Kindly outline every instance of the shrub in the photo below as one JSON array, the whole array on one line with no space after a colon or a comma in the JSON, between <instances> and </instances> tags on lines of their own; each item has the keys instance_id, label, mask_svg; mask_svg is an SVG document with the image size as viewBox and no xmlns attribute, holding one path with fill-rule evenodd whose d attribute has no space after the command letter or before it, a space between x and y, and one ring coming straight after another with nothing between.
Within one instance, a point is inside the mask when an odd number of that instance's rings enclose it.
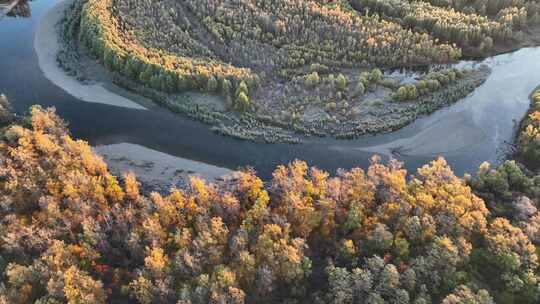
<instances>
[{"instance_id":1,"label":"shrub","mask_svg":"<svg viewBox=\"0 0 540 304\"><path fill-rule=\"evenodd\" d=\"M244 91L240 91L237 96L235 100L235 109L241 112L244 112L248 110L251 104L250 100L248 96Z\"/></svg>"},{"instance_id":2,"label":"shrub","mask_svg":"<svg viewBox=\"0 0 540 304\"><path fill-rule=\"evenodd\" d=\"M305 77L305 85L311 88L313 88L317 86L320 82L320 78L318 73L317 72L313 72Z\"/></svg>"},{"instance_id":3,"label":"shrub","mask_svg":"<svg viewBox=\"0 0 540 304\"><path fill-rule=\"evenodd\" d=\"M414 100L414 99L418 98L418 91L415 85L413 84L406 84L408 85L401 86L393 96L395 100L400 101Z\"/></svg>"},{"instance_id":4,"label":"shrub","mask_svg":"<svg viewBox=\"0 0 540 304\"><path fill-rule=\"evenodd\" d=\"M341 74L339 74L336 79L336 88L341 91L345 91L347 89L348 81L347 77L345 75Z\"/></svg>"},{"instance_id":5,"label":"shrub","mask_svg":"<svg viewBox=\"0 0 540 304\"><path fill-rule=\"evenodd\" d=\"M369 78L371 82L377 83L381 81L383 78L383 74L380 69L376 69L378 68L372 70Z\"/></svg>"}]
</instances>

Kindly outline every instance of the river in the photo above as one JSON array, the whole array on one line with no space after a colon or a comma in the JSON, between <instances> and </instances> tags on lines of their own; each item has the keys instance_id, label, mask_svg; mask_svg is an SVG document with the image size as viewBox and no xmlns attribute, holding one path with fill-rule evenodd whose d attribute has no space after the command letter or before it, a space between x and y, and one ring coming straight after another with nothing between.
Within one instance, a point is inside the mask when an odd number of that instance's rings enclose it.
<instances>
[{"instance_id":1,"label":"river","mask_svg":"<svg viewBox=\"0 0 540 304\"><path fill-rule=\"evenodd\" d=\"M407 127L392 133L361 138L356 140L310 139L301 145L255 143L217 135L210 131L208 126L158 107L151 107L147 110L132 109L82 101L72 96L46 78L40 68L33 45L35 31L41 16L56 4L56 0L38 0L30 2L31 16L26 18L5 18L0 21L0 91L8 96L16 112L23 113L31 105L54 106L63 119L67 121L73 136L89 141L93 146L126 142L140 145L172 155L232 169L247 166L254 167L264 178L268 178L276 166L300 158L320 168L333 172L338 168L367 167L371 156L376 153L389 156L391 151L398 151L397 159L405 162L405 166L410 172L440 155L444 156L459 176L467 172L474 173L483 160L495 163L503 159L508 142L512 141L517 124L527 111L529 103L528 97L534 88L540 84L540 48L529 48L483 60L493 71L488 80L471 95L452 106L438 111L432 115L419 119Z\"/></svg>"}]
</instances>

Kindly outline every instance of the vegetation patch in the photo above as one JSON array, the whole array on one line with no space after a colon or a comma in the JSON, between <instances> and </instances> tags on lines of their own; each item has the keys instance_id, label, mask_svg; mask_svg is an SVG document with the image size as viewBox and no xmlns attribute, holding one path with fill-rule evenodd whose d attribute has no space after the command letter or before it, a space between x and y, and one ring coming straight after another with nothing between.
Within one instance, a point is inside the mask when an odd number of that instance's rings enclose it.
<instances>
[{"instance_id":1,"label":"vegetation patch","mask_svg":"<svg viewBox=\"0 0 540 304\"><path fill-rule=\"evenodd\" d=\"M352 6L362 12L376 13L385 18L396 22L417 32L424 32L445 42L454 43L461 48L465 56L484 57L490 54L516 49L524 45L538 44L537 30L540 19L539 11L540 5L538 1L503 1L499 0L481 1L453 1L437 0L415 1L383 0L349 0Z\"/></svg>"}]
</instances>

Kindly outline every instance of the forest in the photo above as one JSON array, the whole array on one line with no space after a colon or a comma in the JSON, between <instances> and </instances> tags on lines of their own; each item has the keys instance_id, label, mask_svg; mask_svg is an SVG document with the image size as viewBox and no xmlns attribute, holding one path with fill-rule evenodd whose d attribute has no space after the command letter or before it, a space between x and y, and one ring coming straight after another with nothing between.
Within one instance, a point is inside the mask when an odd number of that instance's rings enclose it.
<instances>
[{"instance_id":1,"label":"forest","mask_svg":"<svg viewBox=\"0 0 540 304\"><path fill-rule=\"evenodd\" d=\"M509 160L496 167L484 162L474 175L456 176L444 159L439 158L413 172L407 172L396 159L385 162L375 155L367 169L354 168L330 174L299 160L277 167L269 180L261 180L253 169L248 168L232 173L231 178L213 183L193 177L184 189L172 189L166 193L147 193L132 172L117 178L110 173L105 163L86 142L72 138L66 125L53 109L33 106L25 116L13 115L6 97L0 97L0 303L78 304L103 303L176 303L181 304L214 303L314 303L318 304L377 303L453 304L462 303L537 303L540 291L540 273L537 248L540 244L540 176L534 165L540 163L540 137L538 133L538 91L531 96L531 113L523 122L517 142L516 160Z\"/></svg>"}]
</instances>

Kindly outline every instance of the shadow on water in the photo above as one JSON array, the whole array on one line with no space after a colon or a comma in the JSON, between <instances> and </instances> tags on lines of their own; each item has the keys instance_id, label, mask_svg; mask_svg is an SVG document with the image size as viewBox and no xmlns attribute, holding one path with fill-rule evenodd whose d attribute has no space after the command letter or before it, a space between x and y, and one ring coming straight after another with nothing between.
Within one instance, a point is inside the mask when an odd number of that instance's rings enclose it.
<instances>
[{"instance_id":1,"label":"shadow on water","mask_svg":"<svg viewBox=\"0 0 540 304\"><path fill-rule=\"evenodd\" d=\"M252 166L265 177L269 177L274 167L298 158L332 172L339 168L366 167L374 151L368 147L387 145L396 152L391 143L408 138L410 146L419 142L425 149L417 149L413 146L399 150L394 156L406 162L406 167L411 171L440 155L445 156L457 173L474 172L483 160L496 161L502 154L504 143L512 140L514 129L514 120L520 120L528 108L528 95L540 82L540 59L540 48L524 49L511 54L497 56L483 61L492 67L493 73L483 86L471 95L455 105L418 120L404 129L392 133L350 141L341 141L330 139L314 139L300 145L254 143L216 135L205 125L159 108L142 111L79 101L46 79L40 69L33 45L33 38L36 25L42 15L55 4L55 0L41 0L32 2L24 2L13 14L22 18L5 18L0 21L0 91L7 95L17 112L25 112L31 104L56 107L58 113L67 121L74 136L87 140L93 145L127 142L138 144L173 155L231 168ZM480 135L471 139L460 135L469 133L474 129ZM448 127L435 128L441 124ZM412 155L406 151L416 151Z\"/></svg>"}]
</instances>

